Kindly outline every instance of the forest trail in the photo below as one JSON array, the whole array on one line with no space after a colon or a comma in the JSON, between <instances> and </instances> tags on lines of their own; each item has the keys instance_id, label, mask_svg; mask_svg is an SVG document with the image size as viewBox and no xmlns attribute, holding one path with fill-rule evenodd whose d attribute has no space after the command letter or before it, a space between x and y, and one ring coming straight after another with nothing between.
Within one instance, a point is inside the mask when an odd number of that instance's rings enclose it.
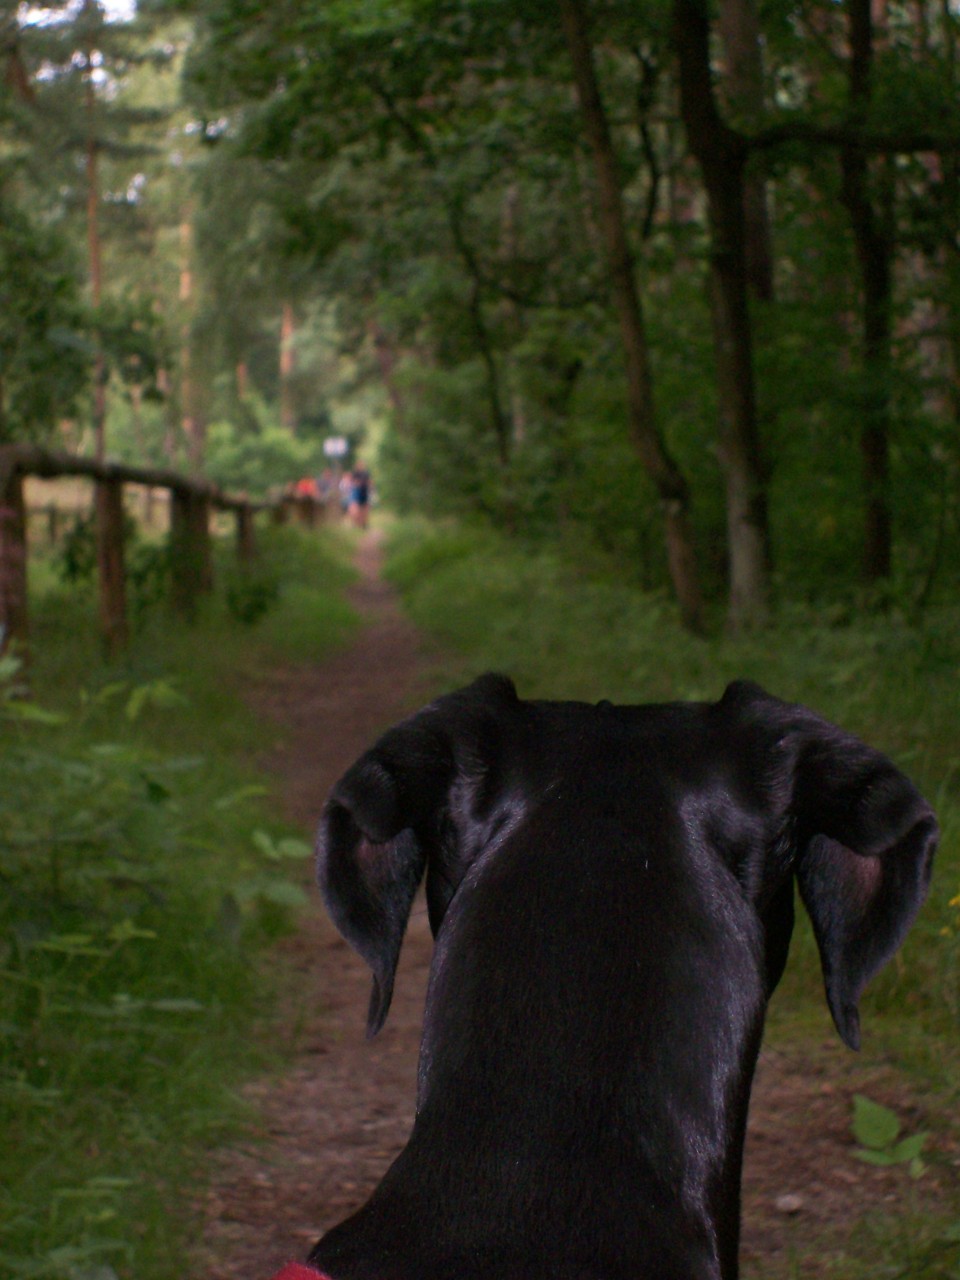
<instances>
[{"instance_id":1,"label":"forest trail","mask_svg":"<svg viewBox=\"0 0 960 1280\"><path fill-rule=\"evenodd\" d=\"M285 1261L303 1257L318 1236L366 1198L409 1133L413 1115L421 1017L432 942L423 908L418 901L407 932L388 1023L372 1042L364 1038L370 970L338 935L313 889L316 913L305 917L300 933L282 943L283 961L302 977L302 987L289 994L291 1008L283 1014L291 1041L290 1070L247 1085L243 1095L261 1114L250 1139L219 1153L205 1206L205 1246L210 1280L268 1280ZM420 635L402 615L392 589L380 579L381 539L375 529L362 538L356 559L360 578L349 594L364 623L346 649L318 665L267 672L250 699L263 718L284 731L282 745L261 761L278 778L285 815L312 835L328 791L347 767L392 723L433 696L430 653Z\"/></svg>"},{"instance_id":2,"label":"forest trail","mask_svg":"<svg viewBox=\"0 0 960 1280\"><path fill-rule=\"evenodd\" d=\"M306 914L299 932L280 943L281 960L298 978L279 1013L287 1071L252 1082L243 1093L259 1117L241 1142L215 1153L202 1206L204 1274L210 1280L267 1280L287 1261L303 1257L320 1234L363 1203L407 1138L413 1118L421 1016L432 945L424 909L418 899L404 944L391 1011L384 1029L370 1042L364 1036L370 981L368 968L338 936L314 890L315 915ZM903 1169L874 1169L851 1158L851 1095L865 1084L856 1059L835 1042L825 1020L823 1041L811 1054L764 1048L753 1096L744 1180L744 1276L763 1275L775 1257L779 1275L789 1257L797 1277L827 1277L831 1267L819 1244L869 1209L897 1212L907 1191ZM437 694L437 657L402 614L392 589L380 579L380 539L373 530L360 541L357 559L360 578L351 595L364 624L347 648L320 664L265 673L249 696L266 723L282 731L282 744L261 761L277 779L286 814L312 834L328 790L344 770L393 722ZM881 1073L872 1096L890 1103L893 1083Z\"/></svg>"}]
</instances>

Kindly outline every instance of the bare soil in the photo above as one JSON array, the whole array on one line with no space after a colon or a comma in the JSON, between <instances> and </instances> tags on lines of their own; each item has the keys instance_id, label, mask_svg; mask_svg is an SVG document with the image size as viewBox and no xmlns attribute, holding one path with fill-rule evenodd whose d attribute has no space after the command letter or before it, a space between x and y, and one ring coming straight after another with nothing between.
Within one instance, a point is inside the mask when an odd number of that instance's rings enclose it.
<instances>
[{"instance_id":1,"label":"bare soil","mask_svg":"<svg viewBox=\"0 0 960 1280\"><path fill-rule=\"evenodd\" d=\"M370 973L334 930L316 896L316 914L280 946L276 963L290 974L280 1018L273 1028L290 1066L282 1073L253 1082L244 1092L258 1118L242 1142L215 1155L203 1205L205 1266L210 1280L268 1280L286 1261L303 1257L320 1234L362 1204L404 1142L412 1124L419 1037L431 942L424 910L415 908L404 946L391 1011L384 1030L371 1042L364 1035ZM917 1189L903 1168L877 1169L855 1160L849 1128L853 1093L864 1092L905 1112L893 1073L876 1063L868 1065L831 1040L797 1053L765 1048L754 1090L744 1178L743 1270L749 1277L828 1277L832 1259L859 1235L854 1247L864 1250L863 1217L872 1210L891 1215L907 1212ZM349 648L319 665L268 673L251 695L258 712L282 734L282 744L262 762L277 778L286 812L312 831L330 786L381 731L435 693L437 656L402 615L391 591L380 579L377 532L370 532L361 542L354 599L364 618L364 626ZM948 1189L942 1174L923 1178L921 1198L956 1195L956 1178Z\"/></svg>"}]
</instances>

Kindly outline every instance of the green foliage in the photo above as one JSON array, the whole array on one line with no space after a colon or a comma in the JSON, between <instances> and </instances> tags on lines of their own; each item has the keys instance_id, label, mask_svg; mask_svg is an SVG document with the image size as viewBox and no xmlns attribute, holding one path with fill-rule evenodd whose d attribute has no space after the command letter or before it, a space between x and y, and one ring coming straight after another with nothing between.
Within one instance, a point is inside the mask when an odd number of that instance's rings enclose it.
<instances>
[{"instance_id":1,"label":"green foliage","mask_svg":"<svg viewBox=\"0 0 960 1280\"><path fill-rule=\"evenodd\" d=\"M0 139L4 158L0 220L0 332L0 436L44 439L62 419L85 414L90 405L80 393L90 388L96 357L102 356L107 377L115 372L118 384L137 385L139 395L157 395L159 365L169 366L170 351L158 295L144 282L149 273L142 260L153 247L155 227L144 213L145 168L153 161L167 114L157 99L135 101L137 91L169 58L171 43L151 44L145 26L119 20L99 3L54 7L44 10L11 10L3 22L10 67L0 94ZM103 265L95 286L92 246ZM2 333L4 319L12 326L12 339ZM88 306L78 306L80 291L87 291Z\"/></svg>"},{"instance_id":2,"label":"green foliage","mask_svg":"<svg viewBox=\"0 0 960 1280\"><path fill-rule=\"evenodd\" d=\"M199 755L164 756L123 732L123 725L152 722L182 701L166 681L134 687L116 680L48 725L21 700L5 697L2 725L5 803L0 842L0 876L6 888L0 920L0 1108L5 1136L4 1262L10 1273L56 1277L59 1266L132 1265L141 1244L128 1226L130 1212L156 1215L156 1192L148 1187L158 1126L176 1125L179 1142L214 1134L222 1123L193 1057L210 1053L205 1041L228 1032L224 1020L248 1009L254 992L242 955L253 938L228 935L222 924L223 869L215 870L208 853L215 841L233 843L238 866L257 864L257 847L243 846L243 811L215 823L199 809L184 780L206 770ZM162 1099L173 1074L182 1075L177 1113ZM92 1143L99 1153L92 1162L82 1156ZM32 1203L43 1186L47 1204Z\"/></svg>"},{"instance_id":3,"label":"green foliage","mask_svg":"<svg viewBox=\"0 0 960 1280\"><path fill-rule=\"evenodd\" d=\"M5 152L0 280L9 275L11 331L0 345L8 436L41 430L70 409L98 344L109 365L109 435L127 458L170 461L183 446L183 421L210 424L207 465L216 480L257 494L322 465L318 444L329 430L372 441L383 492L400 510L463 515L616 553L630 575L652 588L666 583L660 508L626 429L622 348L611 303L602 229L562 32L550 5L486 0L361 5L312 3L263 15L237 0L142 6L135 24L115 21L96 3L40 21L26 8L10 24L11 64L0 115ZM751 304L761 433L778 585L795 598L832 601L849 594L860 573L864 498L859 437L875 380L861 368L860 274L834 146L809 140L815 128L932 135L931 150L870 155L867 190L894 257L892 368L880 380L890 400L890 486L896 549L894 599L912 582L915 605L952 590L960 557L960 455L956 446L957 185L948 157L956 127L957 19L949 6L892 7L879 20L868 109L851 111L845 7L816 2L801 22L787 5L763 7L764 113L740 112L721 57L716 87L725 119L748 132L778 127L806 138L756 150L749 169L767 183L775 259L775 299ZM702 577L713 600L727 585L727 539L711 317L705 287L710 253L702 194L677 112L676 66L667 7L615 2L591 14L595 53L644 307L658 423L690 486ZM95 140L100 167L105 299L97 316L73 317L86 251L84 146ZM280 311L297 322L284 341L296 367L280 377ZM76 109L89 84L88 50L97 49L92 115ZM181 103L170 67L185 70ZM931 162L940 137L947 159Z\"/></svg>"},{"instance_id":4,"label":"green foliage","mask_svg":"<svg viewBox=\"0 0 960 1280\"><path fill-rule=\"evenodd\" d=\"M155 1280L188 1271L198 1236L191 1202L203 1182L206 1153L246 1120L232 1088L243 1074L265 1063L250 1026L269 1011L269 981L253 962L264 944L289 928L291 913L302 907L306 843L272 816L268 790L248 768L250 742L264 733L239 694L251 671L289 658L312 630L311 657L342 638L352 619L336 590L347 578L341 550L320 535L281 529L263 538L262 556L283 588L271 616L254 631L235 625L223 600L212 601L190 633L155 613L119 666L104 666L97 641L89 583L64 584L43 564L37 565L30 687L45 692L38 704L13 658L0 662L0 745L4 757L3 805L0 809L0 1061L0 1271L40 1280L132 1274Z\"/></svg>"},{"instance_id":5,"label":"green foliage","mask_svg":"<svg viewBox=\"0 0 960 1280\"><path fill-rule=\"evenodd\" d=\"M895 1112L861 1094L855 1094L852 1131L860 1146L854 1153L863 1162L883 1167L908 1163L912 1177L921 1177L925 1167L920 1156L929 1134L919 1133L901 1139L901 1123Z\"/></svg>"},{"instance_id":6,"label":"green foliage","mask_svg":"<svg viewBox=\"0 0 960 1280\"><path fill-rule=\"evenodd\" d=\"M171 571L169 544L146 540L142 535L135 520L127 514L124 524L124 547L129 603L134 618L140 622L148 613L168 600ZM97 570L96 515L92 514L76 517L58 547L55 558L58 572L65 583L92 585Z\"/></svg>"},{"instance_id":7,"label":"green foliage","mask_svg":"<svg viewBox=\"0 0 960 1280\"><path fill-rule=\"evenodd\" d=\"M108 372L113 371L122 383L137 388L139 394L149 399L162 400L163 394L159 385L160 370L168 366L172 354L155 307L147 300L133 296L109 298L103 303L95 319L97 336L104 354Z\"/></svg>"},{"instance_id":8,"label":"green foliage","mask_svg":"<svg viewBox=\"0 0 960 1280\"><path fill-rule=\"evenodd\" d=\"M343 642L358 622L355 610L343 600L342 589L354 580L349 541L340 539L339 530L310 532L291 526L264 528L259 536L257 557L253 567L245 571L237 570L229 550L230 561L220 574L228 588L248 574L247 585L240 588L238 601L245 610L265 599L268 606L254 619L245 619L256 623L255 638L258 647L286 661L314 661L318 654ZM235 618L227 602L228 618Z\"/></svg>"},{"instance_id":9,"label":"green foliage","mask_svg":"<svg viewBox=\"0 0 960 1280\"><path fill-rule=\"evenodd\" d=\"M653 587L666 582L659 507L626 433L622 352L608 296L603 243L566 53L552 9L536 3L517 13L495 0L366 7L316 5L263 22L233 0L200 5L198 35L187 62L187 90L208 114L228 109L229 123L207 175L211 242L238 218L235 183L245 182L258 211L214 257L218 295L278 288L249 239L255 234L296 294L307 276L335 302L341 346L356 354L360 379L387 379L392 414L378 466L385 496L401 510L482 517L500 528L561 535L615 552L637 579ZM860 275L834 151L809 142L764 148L751 157L752 170L767 182L775 253L775 300L752 305L761 436L779 584L806 600L848 594L860 574L864 498L859 437L873 385L860 366ZM658 422L690 485L703 579L713 599L725 588L727 550L713 342L705 285L709 247L701 195L676 112L675 57L662 6L608 4L592 16L596 63L612 132L646 315ZM954 245L956 182L907 146L902 157L870 159L870 189L896 258L895 334L890 375L891 480L899 576L922 602L950 585L957 559L957 456L952 406L954 317L960 298ZM808 24L774 4L761 14L768 115L741 118L719 71L718 94L732 123L749 131L772 127L852 129L843 7L815 5ZM909 128L950 140L955 78L956 15L922 8L885 12L865 126L881 135ZM226 307L238 325L249 316Z\"/></svg>"},{"instance_id":10,"label":"green foliage","mask_svg":"<svg viewBox=\"0 0 960 1280\"><path fill-rule=\"evenodd\" d=\"M279 593L279 585L275 578L251 568L242 567L233 571L228 577L225 588L225 595L227 606L232 616L238 621L245 624L251 624L259 620L276 603Z\"/></svg>"},{"instance_id":11,"label":"green foliage","mask_svg":"<svg viewBox=\"0 0 960 1280\"><path fill-rule=\"evenodd\" d=\"M207 438L207 473L212 479L231 492L244 492L260 497L285 486L303 475L318 475L325 464L321 439L301 440L277 425L237 426L227 420L211 423Z\"/></svg>"},{"instance_id":12,"label":"green foliage","mask_svg":"<svg viewBox=\"0 0 960 1280\"><path fill-rule=\"evenodd\" d=\"M136 621L141 621L144 615L159 607L168 600L171 576L171 550L169 544L154 542L135 536L127 546L126 557L128 600Z\"/></svg>"},{"instance_id":13,"label":"green foliage","mask_svg":"<svg viewBox=\"0 0 960 1280\"><path fill-rule=\"evenodd\" d=\"M87 361L80 337L87 319L80 304L74 264L64 239L32 219L2 191L3 177L0 173L0 444L17 439L42 439L50 434L58 418L71 412L87 380Z\"/></svg>"},{"instance_id":14,"label":"green foliage","mask_svg":"<svg viewBox=\"0 0 960 1280\"><path fill-rule=\"evenodd\" d=\"M69 583L88 582L93 578L97 564L96 529L96 516L92 513L75 518L63 539L58 551L58 567L63 580ZM128 533L129 526L125 524L124 534Z\"/></svg>"}]
</instances>

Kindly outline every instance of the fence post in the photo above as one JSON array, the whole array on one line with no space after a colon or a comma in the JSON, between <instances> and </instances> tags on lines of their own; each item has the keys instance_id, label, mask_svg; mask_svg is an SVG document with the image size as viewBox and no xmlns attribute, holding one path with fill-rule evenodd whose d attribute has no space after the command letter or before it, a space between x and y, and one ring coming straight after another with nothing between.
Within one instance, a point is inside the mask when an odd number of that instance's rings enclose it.
<instances>
[{"instance_id":1,"label":"fence post","mask_svg":"<svg viewBox=\"0 0 960 1280\"><path fill-rule=\"evenodd\" d=\"M7 471L0 467L0 654L6 650L12 641L25 646L28 630L27 587L27 545L26 518L22 474L12 466Z\"/></svg>"},{"instance_id":2,"label":"fence post","mask_svg":"<svg viewBox=\"0 0 960 1280\"><path fill-rule=\"evenodd\" d=\"M110 657L116 657L128 644L129 634L126 610L126 579L124 553L124 522L123 483L118 478L96 480L96 520L101 630L106 650Z\"/></svg>"},{"instance_id":3,"label":"fence post","mask_svg":"<svg viewBox=\"0 0 960 1280\"><path fill-rule=\"evenodd\" d=\"M196 544L199 552L200 574L200 590L205 593L212 592L214 584L212 539L210 529L211 502L205 494L194 494L192 506L192 516L194 524Z\"/></svg>"},{"instance_id":4,"label":"fence post","mask_svg":"<svg viewBox=\"0 0 960 1280\"><path fill-rule=\"evenodd\" d=\"M213 583L212 560L209 529L209 503L206 497L189 488L171 488L171 528L170 532L172 591L174 607L184 618L191 619L195 616L199 593L211 591Z\"/></svg>"}]
</instances>

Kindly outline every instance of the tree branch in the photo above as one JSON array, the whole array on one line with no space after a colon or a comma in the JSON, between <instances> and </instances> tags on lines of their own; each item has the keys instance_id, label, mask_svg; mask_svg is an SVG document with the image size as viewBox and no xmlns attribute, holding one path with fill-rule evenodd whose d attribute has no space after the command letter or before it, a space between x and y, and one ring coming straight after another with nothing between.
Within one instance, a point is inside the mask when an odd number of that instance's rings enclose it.
<instances>
[{"instance_id":1,"label":"tree branch","mask_svg":"<svg viewBox=\"0 0 960 1280\"><path fill-rule=\"evenodd\" d=\"M853 123L822 125L800 120L783 122L764 129L753 135L742 135L745 146L751 151L769 150L791 142L850 149L877 154L899 154L931 152L941 154L960 154L960 131L940 133L934 131L874 132Z\"/></svg>"}]
</instances>

